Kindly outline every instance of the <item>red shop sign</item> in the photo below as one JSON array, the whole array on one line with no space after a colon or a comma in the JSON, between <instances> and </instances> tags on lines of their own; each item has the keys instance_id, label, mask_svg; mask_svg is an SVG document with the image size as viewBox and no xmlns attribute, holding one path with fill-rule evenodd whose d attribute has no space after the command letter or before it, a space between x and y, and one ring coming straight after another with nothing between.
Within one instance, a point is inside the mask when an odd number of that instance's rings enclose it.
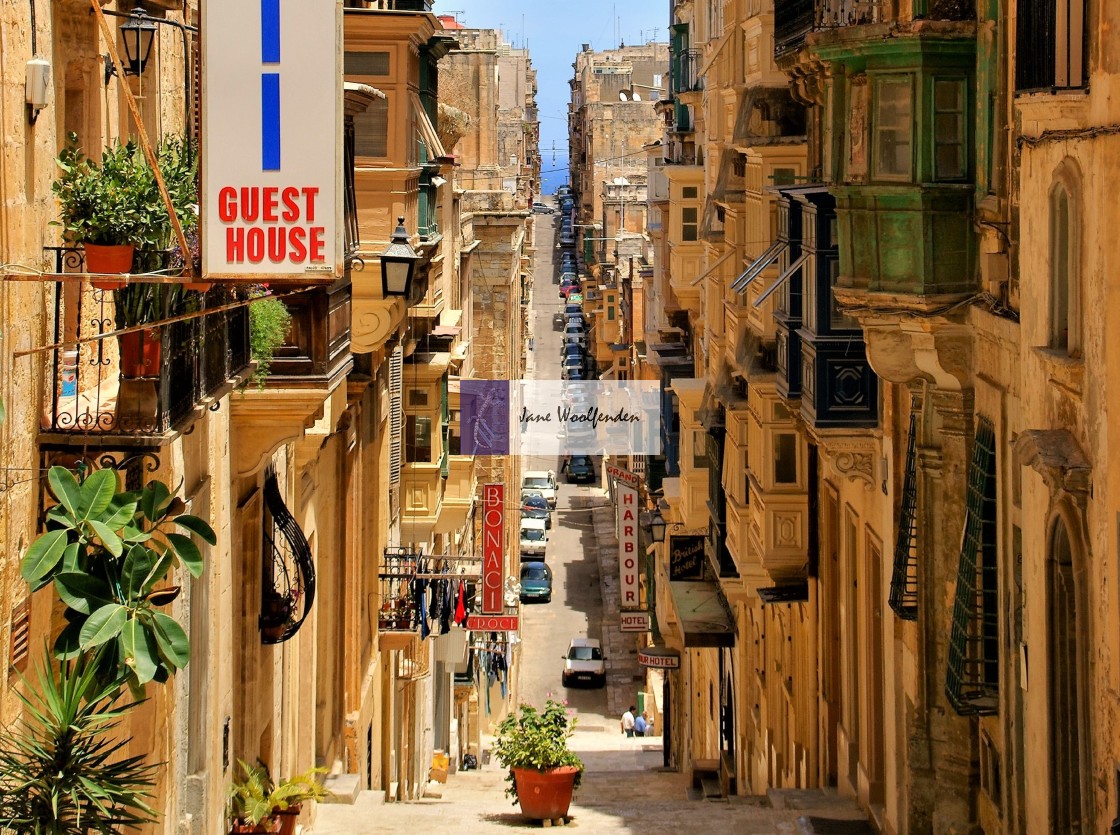
<instances>
[{"instance_id":1,"label":"red shop sign","mask_svg":"<svg viewBox=\"0 0 1120 835\"><path fill-rule=\"evenodd\" d=\"M504 484L486 484L483 488L483 524L482 528L483 548L483 593L482 610L484 614L496 615L504 612L503 599L504 528Z\"/></svg>"}]
</instances>

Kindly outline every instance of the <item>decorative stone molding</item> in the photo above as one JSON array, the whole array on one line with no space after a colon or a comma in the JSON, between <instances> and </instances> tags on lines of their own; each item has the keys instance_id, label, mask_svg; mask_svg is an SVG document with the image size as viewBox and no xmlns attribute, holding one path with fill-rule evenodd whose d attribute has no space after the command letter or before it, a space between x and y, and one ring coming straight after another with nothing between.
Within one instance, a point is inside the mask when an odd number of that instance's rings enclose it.
<instances>
[{"instance_id":1,"label":"decorative stone molding","mask_svg":"<svg viewBox=\"0 0 1120 835\"><path fill-rule=\"evenodd\" d=\"M1039 473L1053 492L1071 494L1080 506L1085 504L1091 487L1092 465L1071 433L1064 429L1050 430L1028 430L1020 434L1013 444L1013 448L1022 465L1031 467Z\"/></svg>"},{"instance_id":2,"label":"decorative stone molding","mask_svg":"<svg viewBox=\"0 0 1120 835\"><path fill-rule=\"evenodd\" d=\"M880 456L880 447L877 439L872 436L863 437L847 435L842 438L831 438L824 436L819 438L822 452L822 459L836 476L852 482L862 482L863 489L870 491L876 487L876 461Z\"/></svg>"},{"instance_id":3,"label":"decorative stone molding","mask_svg":"<svg viewBox=\"0 0 1120 835\"><path fill-rule=\"evenodd\" d=\"M380 349L395 335L405 321L406 309L403 299L375 299L354 297L352 301L351 352L357 354L371 353Z\"/></svg>"},{"instance_id":4,"label":"decorative stone molding","mask_svg":"<svg viewBox=\"0 0 1120 835\"><path fill-rule=\"evenodd\" d=\"M231 397L232 437L231 449L233 467L236 477L249 477L259 472L268 462L275 451L283 444L303 439L305 432L313 427L327 413L333 392L322 389L275 389L267 388L261 391L249 390L242 396Z\"/></svg>"},{"instance_id":5,"label":"decorative stone molding","mask_svg":"<svg viewBox=\"0 0 1120 835\"><path fill-rule=\"evenodd\" d=\"M882 308L869 307L868 294L837 289L837 297L860 322L864 332L868 360L873 370L882 378L894 383L907 384L917 379L927 380L942 391L960 391L971 386L972 332L964 321L940 316L912 316L907 313L885 313ZM889 305L896 297L877 301Z\"/></svg>"}]
</instances>

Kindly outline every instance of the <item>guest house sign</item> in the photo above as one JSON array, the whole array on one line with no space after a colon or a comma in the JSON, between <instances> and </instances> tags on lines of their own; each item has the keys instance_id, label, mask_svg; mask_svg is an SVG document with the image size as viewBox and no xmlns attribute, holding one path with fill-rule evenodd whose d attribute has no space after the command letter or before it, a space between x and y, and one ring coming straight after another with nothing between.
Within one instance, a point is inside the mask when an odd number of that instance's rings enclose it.
<instances>
[{"instance_id":1,"label":"guest house sign","mask_svg":"<svg viewBox=\"0 0 1120 835\"><path fill-rule=\"evenodd\" d=\"M201 214L203 273L209 279L331 280L342 273L342 225L339 221L342 190L342 130L341 0L224 0L202 4L202 197Z\"/></svg>"}]
</instances>

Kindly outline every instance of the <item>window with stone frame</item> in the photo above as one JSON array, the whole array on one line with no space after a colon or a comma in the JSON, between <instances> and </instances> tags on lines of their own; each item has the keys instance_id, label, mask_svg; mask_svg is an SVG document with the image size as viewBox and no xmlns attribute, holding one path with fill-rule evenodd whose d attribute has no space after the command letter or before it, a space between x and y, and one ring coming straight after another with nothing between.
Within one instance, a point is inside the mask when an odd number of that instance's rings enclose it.
<instances>
[{"instance_id":1,"label":"window with stone frame","mask_svg":"<svg viewBox=\"0 0 1120 835\"><path fill-rule=\"evenodd\" d=\"M1085 87L1088 82L1087 57L1088 53L1087 0L1019 0L1016 18L1016 48L1015 89L1017 93Z\"/></svg>"},{"instance_id":2,"label":"window with stone frame","mask_svg":"<svg viewBox=\"0 0 1120 835\"><path fill-rule=\"evenodd\" d=\"M1050 193L1050 224L1049 247L1050 280L1049 347L1075 357L1081 354L1081 296L1079 218L1077 207L1077 185L1066 166L1060 173Z\"/></svg>"},{"instance_id":3,"label":"window with stone frame","mask_svg":"<svg viewBox=\"0 0 1120 835\"><path fill-rule=\"evenodd\" d=\"M406 436L405 443L405 463L432 463L432 417L428 415L420 415L408 414L405 419Z\"/></svg>"}]
</instances>

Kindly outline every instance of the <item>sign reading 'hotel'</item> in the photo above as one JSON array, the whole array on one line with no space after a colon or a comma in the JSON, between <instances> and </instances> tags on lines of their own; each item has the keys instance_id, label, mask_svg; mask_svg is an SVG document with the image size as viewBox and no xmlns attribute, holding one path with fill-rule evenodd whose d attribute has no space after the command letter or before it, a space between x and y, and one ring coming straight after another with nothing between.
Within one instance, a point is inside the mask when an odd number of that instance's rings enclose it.
<instances>
[{"instance_id":1,"label":"sign reading 'hotel'","mask_svg":"<svg viewBox=\"0 0 1120 835\"><path fill-rule=\"evenodd\" d=\"M342 172L341 0L304 0L282 3L278 0L223 0L203 4L202 116L203 122L201 219L203 272L208 279L243 279L247 277L328 279L343 274L340 213Z\"/></svg>"}]
</instances>

